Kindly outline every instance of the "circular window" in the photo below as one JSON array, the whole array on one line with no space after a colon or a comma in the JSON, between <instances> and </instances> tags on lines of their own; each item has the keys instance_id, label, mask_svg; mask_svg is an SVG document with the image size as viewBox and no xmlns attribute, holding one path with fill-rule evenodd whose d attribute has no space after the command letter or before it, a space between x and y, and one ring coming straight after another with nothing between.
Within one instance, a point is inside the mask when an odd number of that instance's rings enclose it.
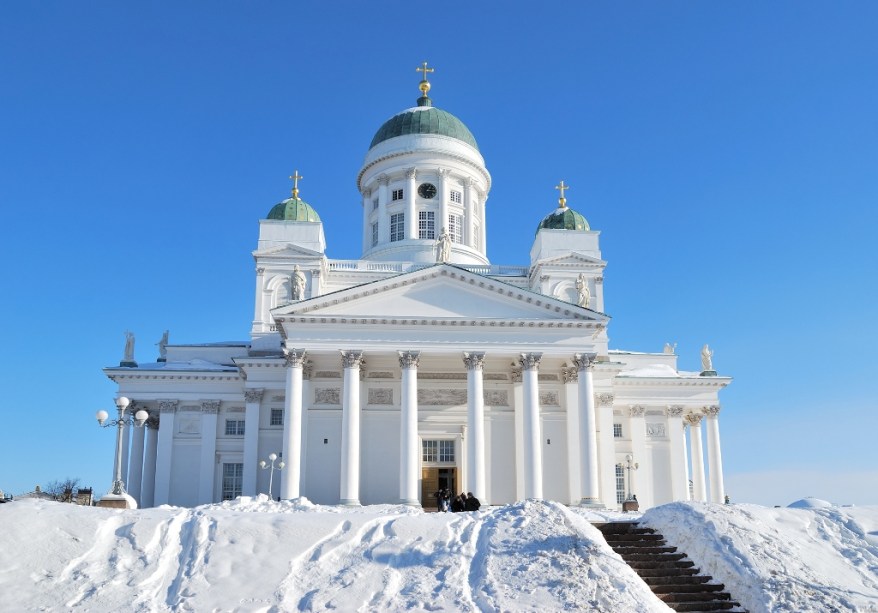
<instances>
[{"instance_id":1,"label":"circular window","mask_svg":"<svg viewBox=\"0 0 878 613\"><path fill-rule=\"evenodd\" d=\"M436 195L437 191L436 187L432 184L428 183L424 183L419 186L418 191L419 196L426 199L433 199Z\"/></svg>"}]
</instances>

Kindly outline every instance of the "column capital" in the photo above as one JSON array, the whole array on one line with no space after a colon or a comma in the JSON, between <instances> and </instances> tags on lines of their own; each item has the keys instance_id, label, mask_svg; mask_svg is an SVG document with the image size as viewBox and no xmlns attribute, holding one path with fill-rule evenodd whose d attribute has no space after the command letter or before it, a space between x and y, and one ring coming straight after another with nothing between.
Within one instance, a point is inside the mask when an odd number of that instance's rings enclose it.
<instances>
[{"instance_id":1,"label":"column capital","mask_svg":"<svg viewBox=\"0 0 878 613\"><path fill-rule=\"evenodd\" d=\"M158 400L159 409L160 413L175 413L178 405L178 400L165 399L163 400Z\"/></svg>"},{"instance_id":2,"label":"column capital","mask_svg":"<svg viewBox=\"0 0 878 613\"><path fill-rule=\"evenodd\" d=\"M220 400L204 400L201 404L202 412L208 414L217 414L220 408L221 402Z\"/></svg>"},{"instance_id":3,"label":"column capital","mask_svg":"<svg viewBox=\"0 0 878 613\"><path fill-rule=\"evenodd\" d=\"M412 167L405 170L405 174L408 179L416 179L417 177L417 169L413 167Z\"/></svg>"},{"instance_id":4,"label":"column capital","mask_svg":"<svg viewBox=\"0 0 878 613\"><path fill-rule=\"evenodd\" d=\"M511 379L513 383L522 383L522 368L519 366L513 366L511 373Z\"/></svg>"},{"instance_id":5,"label":"column capital","mask_svg":"<svg viewBox=\"0 0 878 613\"><path fill-rule=\"evenodd\" d=\"M713 405L709 406L703 407L703 411L706 416L710 418L714 418L718 417L719 413L720 413L721 407L717 405Z\"/></svg>"},{"instance_id":6,"label":"column capital","mask_svg":"<svg viewBox=\"0 0 878 613\"><path fill-rule=\"evenodd\" d=\"M700 426L700 424L704 416L700 414L689 414L685 416L685 420L692 426L696 427Z\"/></svg>"},{"instance_id":7,"label":"column capital","mask_svg":"<svg viewBox=\"0 0 878 613\"><path fill-rule=\"evenodd\" d=\"M469 176L468 176L463 179L463 183L465 187L469 188L473 186L475 182L473 178Z\"/></svg>"},{"instance_id":8,"label":"column capital","mask_svg":"<svg viewBox=\"0 0 878 613\"><path fill-rule=\"evenodd\" d=\"M376 181L379 185L380 186L384 186L388 185L389 181L389 177L385 174L381 174L376 177Z\"/></svg>"},{"instance_id":9,"label":"column capital","mask_svg":"<svg viewBox=\"0 0 878 613\"><path fill-rule=\"evenodd\" d=\"M529 353L520 353L519 363L524 371L538 370L541 359L543 354L539 352L533 352Z\"/></svg>"},{"instance_id":10,"label":"column capital","mask_svg":"<svg viewBox=\"0 0 878 613\"><path fill-rule=\"evenodd\" d=\"M398 351L400 367L404 369L411 368L418 368L420 352L418 351Z\"/></svg>"},{"instance_id":11,"label":"column capital","mask_svg":"<svg viewBox=\"0 0 878 613\"><path fill-rule=\"evenodd\" d=\"M684 409L683 405L672 405L667 407L667 416L672 417L682 417Z\"/></svg>"},{"instance_id":12,"label":"column capital","mask_svg":"<svg viewBox=\"0 0 878 613\"><path fill-rule=\"evenodd\" d=\"M439 168L438 170L437 168L437 173L440 177L444 177L449 176L450 172L451 172L450 169L446 168Z\"/></svg>"},{"instance_id":13,"label":"column capital","mask_svg":"<svg viewBox=\"0 0 878 613\"><path fill-rule=\"evenodd\" d=\"M594 277L595 283L600 284L602 284L604 280L602 276Z\"/></svg>"},{"instance_id":14,"label":"column capital","mask_svg":"<svg viewBox=\"0 0 878 613\"><path fill-rule=\"evenodd\" d=\"M343 368L359 368L363 360L363 352L359 350L340 350Z\"/></svg>"},{"instance_id":15,"label":"column capital","mask_svg":"<svg viewBox=\"0 0 878 613\"><path fill-rule=\"evenodd\" d=\"M265 389L259 388L251 388L249 389L245 389L244 394L246 403L260 403Z\"/></svg>"},{"instance_id":16,"label":"column capital","mask_svg":"<svg viewBox=\"0 0 878 613\"><path fill-rule=\"evenodd\" d=\"M604 393L596 395L597 405L600 407L612 407L614 403L614 394L610 393Z\"/></svg>"},{"instance_id":17,"label":"column capital","mask_svg":"<svg viewBox=\"0 0 878 613\"><path fill-rule=\"evenodd\" d=\"M630 417L643 417L645 413L645 407L639 405L635 405L630 407L629 411Z\"/></svg>"},{"instance_id":18,"label":"column capital","mask_svg":"<svg viewBox=\"0 0 878 613\"><path fill-rule=\"evenodd\" d=\"M483 364L485 356L485 352L463 352L463 360L467 370L483 370Z\"/></svg>"},{"instance_id":19,"label":"column capital","mask_svg":"<svg viewBox=\"0 0 878 613\"><path fill-rule=\"evenodd\" d=\"M564 366L561 370L562 379L564 383L572 383L578 381L578 369L574 366L570 367Z\"/></svg>"},{"instance_id":20,"label":"column capital","mask_svg":"<svg viewBox=\"0 0 878 613\"><path fill-rule=\"evenodd\" d=\"M302 367L305 357L305 349L284 348L284 358L286 367Z\"/></svg>"},{"instance_id":21,"label":"column capital","mask_svg":"<svg viewBox=\"0 0 878 613\"><path fill-rule=\"evenodd\" d=\"M596 353L575 353L573 359L573 361L578 371L589 370L593 370L597 355Z\"/></svg>"},{"instance_id":22,"label":"column capital","mask_svg":"<svg viewBox=\"0 0 878 613\"><path fill-rule=\"evenodd\" d=\"M257 275L263 275L265 271L265 268L263 267L257 267L256 270Z\"/></svg>"}]
</instances>

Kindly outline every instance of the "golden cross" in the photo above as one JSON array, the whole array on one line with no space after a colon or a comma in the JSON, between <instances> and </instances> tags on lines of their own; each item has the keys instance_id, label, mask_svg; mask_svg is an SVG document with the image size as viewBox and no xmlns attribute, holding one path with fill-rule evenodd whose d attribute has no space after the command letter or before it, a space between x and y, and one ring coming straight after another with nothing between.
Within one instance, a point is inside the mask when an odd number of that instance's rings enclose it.
<instances>
[{"instance_id":1,"label":"golden cross","mask_svg":"<svg viewBox=\"0 0 878 613\"><path fill-rule=\"evenodd\" d=\"M561 195L559 201L563 208L566 204L565 190L570 189L570 186L564 184L564 181L562 180L559 185L554 188L559 190Z\"/></svg>"},{"instance_id":2,"label":"golden cross","mask_svg":"<svg viewBox=\"0 0 878 613\"><path fill-rule=\"evenodd\" d=\"M434 68L428 68L428 62L425 61L422 68L416 68L416 71L421 72L423 72L423 80L427 80L427 73L432 73L434 72Z\"/></svg>"},{"instance_id":3,"label":"golden cross","mask_svg":"<svg viewBox=\"0 0 878 613\"><path fill-rule=\"evenodd\" d=\"M294 175L290 175L289 178L294 181L294 186L292 192L293 197L298 197L298 180L305 178L298 174L298 170L294 170Z\"/></svg>"}]
</instances>

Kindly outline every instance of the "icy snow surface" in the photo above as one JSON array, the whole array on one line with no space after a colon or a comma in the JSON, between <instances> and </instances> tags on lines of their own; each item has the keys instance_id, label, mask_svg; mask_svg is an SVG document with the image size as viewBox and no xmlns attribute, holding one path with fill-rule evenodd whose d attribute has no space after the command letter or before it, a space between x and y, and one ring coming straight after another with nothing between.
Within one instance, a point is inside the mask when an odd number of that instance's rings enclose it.
<instances>
[{"instance_id":1,"label":"icy snow surface","mask_svg":"<svg viewBox=\"0 0 878 613\"><path fill-rule=\"evenodd\" d=\"M619 514L570 509L556 503L528 501L471 513L449 514L427 513L404 506L380 505L352 509L312 504L304 499L278 503L261 496L187 509L167 506L125 511L82 507L48 501L24 500L0 505L0 591L5 611L248 611L275 612L305 610L370 611L544 611L577 610L648 613L668 610L611 549L590 522L618 518ZM864 539L878 528L878 508L772 509L747 505L679 504L648 510L643 519L667 531L701 564L723 579L734 596L753 611L878 611L877 548Z\"/></svg>"},{"instance_id":2,"label":"icy snow surface","mask_svg":"<svg viewBox=\"0 0 878 613\"><path fill-rule=\"evenodd\" d=\"M674 503L647 510L642 517L643 523L660 531L668 541L687 553L697 566L725 585L734 598L753 613L770 612L798 613L805 612L878 611L878 547L875 540L878 528L878 507L860 507L768 508L751 504L713 505L698 503Z\"/></svg>"},{"instance_id":3,"label":"icy snow surface","mask_svg":"<svg viewBox=\"0 0 878 613\"><path fill-rule=\"evenodd\" d=\"M0 550L6 553L0 566L0 593L8 606L10 594L15 594L16 610L163 611L282 611L335 609L339 611L489 611L590 609L600 611L669 611L606 544L598 532L585 518L556 503L525 502L480 512L452 514L427 513L404 506L379 505L353 509L312 505L305 500L277 503L261 497L188 509L167 507L129 511L116 511L49 502L17 501L0 507L6 529L0 535Z\"/></svg>"}]
</instances>

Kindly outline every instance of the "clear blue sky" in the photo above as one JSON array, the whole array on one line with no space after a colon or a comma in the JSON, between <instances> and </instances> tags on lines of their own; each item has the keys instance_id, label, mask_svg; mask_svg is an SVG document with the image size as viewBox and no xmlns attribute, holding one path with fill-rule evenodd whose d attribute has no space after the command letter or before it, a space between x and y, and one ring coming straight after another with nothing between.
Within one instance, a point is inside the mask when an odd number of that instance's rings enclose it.
<instances>
[{"instance_id":1,"label":"clear blue sky","mask_svg":"<svg viewBox=\"0 0 878 613\"><path fill-rule=\"evenodd\" d=\"M133 3L7 2L0 4L0 239L3 337L0 448L0 489L17 494L69 475L102 492L110 485L114 436L94 423L94 410L111 407L115 389L100 369L120 361L126 328L137 333L137 359L155 359L155 343L167 328L173 343L247 340L251 321L257 220L288 194L293 168L303 173L302 196L322 214L330 258L359 257L361 207L354 178L374 132L387 117L413 104L418 94L416 66L425 59L436 67L431 94L436 105L462 118L478 140L494 181L488 204L488 250L492 263L526 264L536 223L555 206L558 180L569 182L568 202L601 231L612 348L651 351L677 341L681 368L696 370L700 345L710 342L717 370L736 379L722 395L721 427L727 487L733 499L781 505L808 494L846 503L878 504L876 267L878 183L878 3L700 2L553 3L175 2Z\"/></svg>"}]
</instances>

